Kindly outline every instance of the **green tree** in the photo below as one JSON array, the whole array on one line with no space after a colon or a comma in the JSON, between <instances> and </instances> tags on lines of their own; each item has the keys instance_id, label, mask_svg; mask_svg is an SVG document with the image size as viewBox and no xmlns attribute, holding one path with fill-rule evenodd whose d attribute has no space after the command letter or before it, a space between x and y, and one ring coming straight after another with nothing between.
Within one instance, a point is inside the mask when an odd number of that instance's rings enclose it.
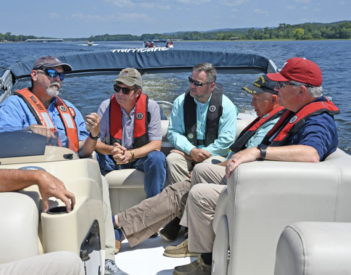
<instances>
[{"instance_id":1,"label":"green tree","mask_svg":"<svg viewBox=\"0 0 351 275\"><path fill-rule=\"evenodd\" d=\"M300 40L304 38L303 37L305 33L304 29L300 28L299 28L295 30L293 34L293 35L296 40Z\"/></svg>"}]
</instances>

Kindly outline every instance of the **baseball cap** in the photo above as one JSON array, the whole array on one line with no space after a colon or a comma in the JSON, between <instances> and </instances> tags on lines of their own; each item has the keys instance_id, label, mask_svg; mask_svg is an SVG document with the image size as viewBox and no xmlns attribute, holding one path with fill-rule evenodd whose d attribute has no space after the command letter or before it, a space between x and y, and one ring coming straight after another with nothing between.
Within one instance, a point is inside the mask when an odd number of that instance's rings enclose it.
<instances>
[{"instance_id":1,"label":"baseball cap","mask_svg":"<svg viewBox=\"0 0 351 275\"><path fill-rule=\"evenodd\" d=\"M47 68L51 68L59 66L62 66L64 72L68 72L72 71L72 67L68 64L67 63L63 63L57 58L53 56L45 56L38 58L35 62L32 69Z\"/></svg>"},{"instance_id":2,"label":"baseball cap","mask_svg":"<svg viewBox=\"0 0 351 275\"><path fill-rule=\"evenodd\" d=\"M268 79L267 75L261 75L253 84L242 88L242 89L251 94L260 94L266 92L268 92L274 94L278 94L278 92L274 90L276 83L277 82L272 81L269 79Z\"/></svg>"},{"instance_id":3,"label":"baseball cap","mask_svg":"<svg viewBox=\"0 0 351 275\"><path fill-rule=\"evenodd\" d=\"M273 81L280 82L286 82L292 80L317 87L321 86L322 82L322 74L321 70L317 64L305 58L297 57L288 59L283 67L281 71L277 73L271 73L267 74L268 78Z\"/></svg>"},{"instance_id":4,"label":"baseball cap","mask_svg":"<svg viewBox=\"0 0 351 275\"><path fill-rule=\"evenodd\" d=\"M141 75L138 70L137 70L134 68L128 68L121 70L121 71L118 76L114 81L120 82L123 83L128 86L132 86L137 85L141 87L142 85L142 79Z\"/></svg>"}]
</instances>

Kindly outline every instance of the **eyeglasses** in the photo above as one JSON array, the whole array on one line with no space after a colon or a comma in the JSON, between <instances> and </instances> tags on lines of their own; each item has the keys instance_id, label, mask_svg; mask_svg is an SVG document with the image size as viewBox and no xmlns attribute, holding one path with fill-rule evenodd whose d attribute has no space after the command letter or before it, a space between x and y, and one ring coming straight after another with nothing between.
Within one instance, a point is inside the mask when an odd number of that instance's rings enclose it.
<instances>
[{"instance_id":1,"label":"eyeglasses","mask_svg":"<svg viewBox=\"0 0 351 275\"><path fill-rule=\"evenodd\" d=\"M201 87L206 84L210 84L213 82L208 82L204 83L197 81L193 80L189 75L188 79L190 84L194 84L194 86L199 87Z\"/></svg>"},{"instance_id":2,"label":"eyeglasses","mask_svg":"<svg viewBox=\"0 0 351 275\"><path fill-rule=\"evenodd\" d=\"M280 89L288 85L295 86L304 86L310 88L308 87L313 87L312 85L304 84L300 84L288 82L277 82L276 86L279 90Z\"/></svg>"},{"instance_id":3,"label":"eyeglasses","mask_svg":"<svg viewBox=\"0 0 351 275\"><path fill-rule=\"evenodd\" d=\"M119 85L115 84L114 87L115 92L118 93L119 93L121 90L123 94L127 95L132 91L136 89L134 88L132 88L132 89L120 87Z\"/></svg>"},{"instance_id":4,"label":"eyeglasses","mask_svg":"<svg viewBox=\"0 0 351 275\"><path fill-rule=\"evenodd\" d=\"M65 77L65 73L60 73L53 69L41 68L38 69L44 71L46 75L50 77L55 78L58 76L59 76L60 80L63 81Z\"/></svg>"}]
</instances>

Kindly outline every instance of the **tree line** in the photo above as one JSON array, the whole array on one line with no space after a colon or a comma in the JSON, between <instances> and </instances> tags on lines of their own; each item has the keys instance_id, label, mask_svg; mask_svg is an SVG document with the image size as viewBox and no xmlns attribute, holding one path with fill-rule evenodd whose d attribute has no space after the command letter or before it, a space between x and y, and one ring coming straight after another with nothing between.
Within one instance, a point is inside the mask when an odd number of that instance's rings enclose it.
<instances>
[{"instance_id":1,"label":"tree line","mask_svg":"<svg viewBox=\"0 0 351 275\"><path fill-rule=\"evenodd\" d=\"M181 32L170 34L144 34L140 36L134 35L120 35L122 34L112 35L108 34L92 36L85 38L80 38L80 40L99 41L151 41L157 39L169 39L192 40L229 40L233 39L256 40L285 39L305 40L320 39L351 39L351 21L346 21L344 22L339 22L326 24L316 23L307 23L295 25L283 24L276 28L270 28L266 27L262 29L261 28L241 29L236 29L225 31L201 32ZM11 41L15 42L24 41L28 39L44 38L31 35L12 35L10 31L4 34L0 33L0 41Z\"/></svg>"}]
</instances>

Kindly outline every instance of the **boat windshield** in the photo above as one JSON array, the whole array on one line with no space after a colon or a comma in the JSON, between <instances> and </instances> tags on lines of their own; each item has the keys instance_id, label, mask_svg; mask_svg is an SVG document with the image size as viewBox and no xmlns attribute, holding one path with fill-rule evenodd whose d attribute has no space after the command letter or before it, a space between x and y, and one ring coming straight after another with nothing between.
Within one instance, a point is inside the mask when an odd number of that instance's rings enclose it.
<instances>
[{"instance_id":1,"label":"boat windshield","mask_svg":"<svg viewBox=\"0 0 351 275\"><path fill-rule=\"evenodd\" d=\"M12 127L3 129L5 128L0 129L0 159L13 158L24 157L43 156L51 154L57 152L61 152L58 154L62 155L63 150L69 152L73 155L77 155L75 151L74 147L70 141L67 136L61 133L57 132L49 136L45 136L44 134L39 131L25 130ZM55 150L56 147L62 150ZM3 159L0 163L3 164Z\"/></svg>"}]
</instances>

